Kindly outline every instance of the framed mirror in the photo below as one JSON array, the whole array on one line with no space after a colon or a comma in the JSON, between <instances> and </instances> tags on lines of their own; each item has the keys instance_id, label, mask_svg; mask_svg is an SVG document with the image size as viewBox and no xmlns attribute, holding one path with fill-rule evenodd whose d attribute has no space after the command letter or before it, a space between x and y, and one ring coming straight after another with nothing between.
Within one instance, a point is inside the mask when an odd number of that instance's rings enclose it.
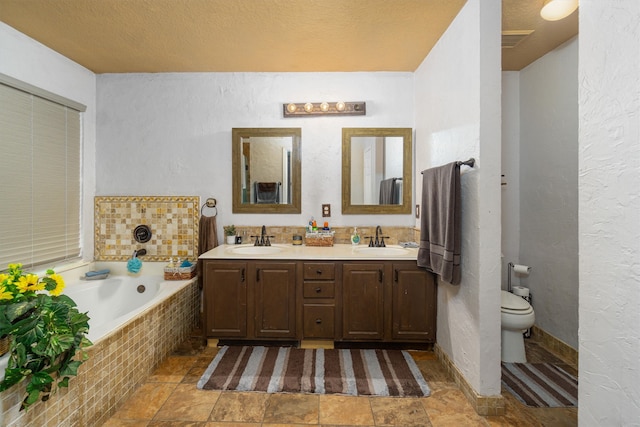
<instances>
[{"instance_id":1,"label":"framed mirror","mask_svg":"<svg viewBox=\"0 0 640 427\"><path fill-rule=\"evenodd\" d=\"M232 213L301 213L301 156L300 152L301 128L232 128Z\"/></svg>"},{"instance_id":2,"label":"framed mirror","mask_svg":"<svg viewBox=\"0 0 640 427\"><path fill-rule=\"evenodd\" d=\"M342 214L411 214L412 176L412 128L343 128L342 135Z\"/></svg>"}]
</instances>

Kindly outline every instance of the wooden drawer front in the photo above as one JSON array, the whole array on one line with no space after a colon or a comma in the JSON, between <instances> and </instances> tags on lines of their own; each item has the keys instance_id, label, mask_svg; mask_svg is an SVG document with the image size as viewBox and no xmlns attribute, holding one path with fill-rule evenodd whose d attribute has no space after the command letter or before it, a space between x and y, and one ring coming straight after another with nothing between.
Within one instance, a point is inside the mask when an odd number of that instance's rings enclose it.
<instances>
[{"instance_id":1,"label":"wooden drawer front","mask_svg":"<svg viewBox=\"0 0 640 427\"><path fill-rule=\"evenodd\" d=\"M303 298L334 298L335 294L334 289L335 289L333 281L306 281L303 285Z\"/></svg>"},{"instance_id":2,"label":"wooden drawer front","mask_svg":"<svg viewBox=\"0 0 640 427\"><path fill-rule=\"evenodd\" d=\"M305 304L303 310L303 333L305 338L319 338L334 339L334 317L335 309L333 305L309 304Z\"/></svg>"},{"instance_id":3,"label":"wooden drawer front","mask_svg":"<svg viewBox=\"0 0 640 427\"><path fill-rule=\"evenodd\" d=\"M334 280L335 276L335 263L304 263L304 280Z\"/></svg>"}]
</instances>

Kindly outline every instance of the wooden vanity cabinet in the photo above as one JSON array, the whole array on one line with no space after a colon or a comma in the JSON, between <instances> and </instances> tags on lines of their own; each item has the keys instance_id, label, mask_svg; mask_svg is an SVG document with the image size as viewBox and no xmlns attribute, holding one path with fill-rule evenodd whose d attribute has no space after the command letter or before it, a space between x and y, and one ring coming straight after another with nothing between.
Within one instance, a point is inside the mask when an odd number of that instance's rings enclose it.
<instances>
[{"instance_id":1,"label":"wooden vanity cabinet","mask_svg":"<svg viewBox=\"0 0 640 427\"><path fill-rule=\"evenodd\" d=\"M341 338L346 341L422 342L435 343L436 321L436 287L433 274L417 267L415 261L382 261L357 263L345 262L343 266L342 324L343 329Z\"/></svg>"},{"instance_id":2,"label":"wooden vanity cabinet","mask_svg":"<svg viewBox=\"0 0 640 427\"><path fill-rule=\"evenodd\" d=\"M336 273L337 267L335 262L304 262L302 265L302 295L303 299L302 310L302 339L325 339L329 340L334 339L335 335L336 315L336 306L335 299L337 283L336 282Z\"/></svg>"},{"instance_id":3,"label":"wooden vanity cabinet","mask_svg":"<svg viewBox=\"0 0 640 427\"><path fill-rule=\"evenodd\" d=\"M252 301L253 305L251 312L254 312L254 338L285 339L296 339L296 264L292 262L265 262L251 263L252 272L255 276L255 281L249 285L254 292Z\"/></svg>"},{"instance_id":4,"label":"wooden vanity cabinet","mask_svg":"<svg viewBox=\"0 0 640 427\"><path fill-rule=\"evenodd\" d=\"M248 263L239 261L203 261L203 292L206 336L221 338L247 338L247 310L248 292L247 279Z\"/></svg>"},{"instance_id":5,"label":"wooden vanity cabinet","mask_svg":"<svg viewBox=\"0 0 640 427\"><path fill-rule=\"evenodd\" d=\"M433 274L417 267L414 263L393 263L392 270L391 323L392 321L391 339L398 341L414 341L435 342L437 294L435 280Z\"/></svg>"},{"instance_id":6,"label":"wooden vanity cabinet","mask_svg":"<svg viewBox=\"0 0 640 427\"><path fill-rule=\"evenodd\" d=\"M204 284L204 307L206 336L211 338L255 340L315 340L435 343L437 290L433 274L417 267L415 261L345 261L311 262L290 260L205 260L203 264Z\"/></svg>"},{"instance_id":7,"label":"wooden vanity cabinet","mask_svg":"<svg viewBox=\"0 0 640 427\"><path fill-rule=\"evenodd\" d=\"M343 264L343 274L342 283L343 289L342 300L343 304L342 317L342 338L346 340L382 340L384 336L384 329L385 307L384 300L385 278L385 263L349 263Z\"/></svg>"},{"instance_id":8,"label":"wooden vanity cabinet","mask_svg":"<svg viewBox=\"0 0 640 427\"><path fill-rule=\"evenodd\" d=\"M296 262L246 261L230 261L204 260L204 302L206 336L217 338L258 339L296 339Z\"/></svg>"}]
</instances>

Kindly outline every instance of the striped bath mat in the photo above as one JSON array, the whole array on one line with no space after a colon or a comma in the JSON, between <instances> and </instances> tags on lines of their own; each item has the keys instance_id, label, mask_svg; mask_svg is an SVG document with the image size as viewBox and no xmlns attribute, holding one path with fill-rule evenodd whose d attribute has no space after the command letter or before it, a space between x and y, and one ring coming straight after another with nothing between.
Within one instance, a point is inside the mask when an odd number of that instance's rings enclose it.
<instances>
[{"instance_id":1,"label":"striped bath mat","mask_svg":"<svg viewBox=\"0 0 640 427\"><path fill-rule=\"evenodd\" d=\"M223 346L198 382L197 388L211 390L224 390L303 393L328 394L396 396L428 396L430 392L429 388L413 359L407 352L395 350L317 349L303 349L284 347Z\"/></svg>"},{"instance_id":2,"label":"striped bath mat","mask_svg":"<svg viewBox=\"0 0 640 427\"><path fill-rule=\"evenodd\" d=\"M502 363L502 384L519 400L526 405L536 407L567 407L578 406L578 379L558 366L550 363Z\"/></svg>"}]
</instances>

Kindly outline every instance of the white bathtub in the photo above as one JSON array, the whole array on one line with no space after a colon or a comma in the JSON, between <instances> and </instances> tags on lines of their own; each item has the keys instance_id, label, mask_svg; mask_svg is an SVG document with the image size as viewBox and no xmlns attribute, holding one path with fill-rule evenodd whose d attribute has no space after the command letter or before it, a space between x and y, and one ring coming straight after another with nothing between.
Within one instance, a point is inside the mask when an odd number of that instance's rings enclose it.
<instances>
[{"instance_id":1,"label":"white bathtub","mask_svg":"<svg viewBox=\"0 0 640 427\"><path fill-rule=\"evenodd\" d=\"M88 312L90 329L87 336L94 343L113 332L119 329L125 324L149 308L154 306L183 288L190 281L164 281L163 276L143 276L135 277L119 275L96 281L84 281L67 285L64 293L75 301L80 312Z\"/></svg>"},{"instance_id":2,"label":"white bathtub","mask_svg":"<svg viewBox=\"0 0 640 427\"><path fill-rule=\"evenodd\" d=\"M126 274L126 263L101 263L96 269L110 268L113 274L102 280L79 280L92 265L68 271L62 273L66 283L63 294L67 295L75 301L80 312L87 312L90 318L89 323L90 328L87 336L94 344L121 329L128 323L162 302L185 287L194 280L165 281L162 272L162 263L146 263L142 275L133 276ZM4 372L7 363L8 355L4 355L0 360L0 382L4 377ZM145 289L143 293L138 292L138 287L142 285ZM151 267L151 264L160 264L160 267Z\"/></svg>"}]
</instances>

